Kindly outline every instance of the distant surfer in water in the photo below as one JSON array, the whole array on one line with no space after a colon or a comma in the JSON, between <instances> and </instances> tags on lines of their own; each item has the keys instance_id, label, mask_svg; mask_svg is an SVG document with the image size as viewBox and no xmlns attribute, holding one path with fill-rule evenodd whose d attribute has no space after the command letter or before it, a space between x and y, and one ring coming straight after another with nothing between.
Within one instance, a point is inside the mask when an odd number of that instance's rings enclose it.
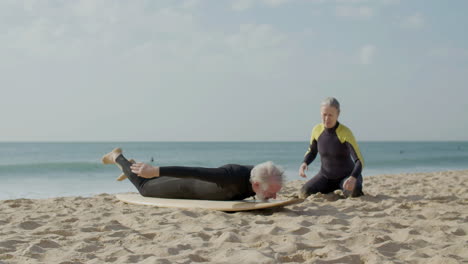
<instances>
[{"instance_id":1,"label":"distant surfer in water","mask_svg":"<svg viewBox=\"0 0 468 264\"><path fill-rule=\"evenodd\" d=\"M363 179L361 174L364 162L357 143L351 130L337 121L340 113L340 105L337 99L332 97L328 97L321 103L321 112L322 122L314 127L312 131L309 148L299 169L299 176L306 178L305 170L308 170L308 166L316 157L319 152L321 159L321 167L319 173L306 183L305 183L301 190L301 197L304 198L312 194L319 193L329 193L341 188L346 196L350 196L355 197L363 195L362 188Z\"/></svg>"},{"instance_id":2,"label":"distant surfer in water","mask_svg":"<svg viewBox=\"0 0 468 264\"><path fill-rule=\"evenodd\" d=\"M270 161L259 164L255 166L245 165L229 164L216 168L187 167L179 166L166 166L162 167L154 166L144 163L135 163L126 159L122 154L121 148L117 148L102 157L102 163L107 164L116 164L121 168L124 174L135 186L142 196L164 198L219 200L242 200L249 197L255 197L260 200L275 199L283 184L283 170Z\"/></svg>"}]
</instances>

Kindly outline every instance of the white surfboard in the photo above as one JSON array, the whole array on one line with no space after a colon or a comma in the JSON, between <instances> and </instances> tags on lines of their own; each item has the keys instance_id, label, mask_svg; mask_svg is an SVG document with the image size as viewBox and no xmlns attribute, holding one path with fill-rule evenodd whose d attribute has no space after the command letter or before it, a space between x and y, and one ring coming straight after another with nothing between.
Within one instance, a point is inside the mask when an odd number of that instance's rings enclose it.
<instances>
[{"instance_id":1,"label":"white surfboard","mask_svg":"<svg viewBox=\"0 0 468 264\"><path fill-rule=\"evenodd\" d=\"M202 200L186 199L172 199L162 198L144 197L136 193L127 193L123 194L117 194L116 198L126 203L132 204L156 206L157 207L163 207L182 208L187 209L194 208L223 211L242 211L262 209L276 207L280 207L302 202L304 200L296 198L289 200L272 200L266 201L250 200L228 201Z\"/></svg>"}]
</instances>

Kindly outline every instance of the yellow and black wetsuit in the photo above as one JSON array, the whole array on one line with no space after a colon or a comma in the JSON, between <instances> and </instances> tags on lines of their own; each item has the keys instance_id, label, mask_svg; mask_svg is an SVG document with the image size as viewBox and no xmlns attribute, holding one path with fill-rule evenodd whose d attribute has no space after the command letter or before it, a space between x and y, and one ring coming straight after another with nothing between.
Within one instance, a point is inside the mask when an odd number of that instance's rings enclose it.
<instances>
[{"instance_id":1,"label":"yellow and black wetsuit","mask_svg":"<svg viewBox=\"0 0 468 264\"><path fill-rule=\"evenodd\" d=\"M364 161L361 154L357 143L350 129L338 122L333 128L325 128L323 124L317 125L313 128L309 148L304 158L303 162L309 165L316 157L319 152L321 159L321 167L319 172L303 186L301 191L304 195L308 195L320 192L323 193L328 193L341 188L342 190L344 181L349 177L355 177L357 180L355 189L351 196L358 196L362 194L362 177L361 172L364 165Z\"/></svg>"},{"instance_id":2,"label":"yellow and black wetsuit","mask_svg":"<svg viewBox=\"0 0 468 264\"><path fill-rule=\"evenodd\" d=\"M123 155L119 155L115 161L121 166L124 173L135 186L142 196L164 198L193 199L216 200L242 200L246 198L255 196L250 180L250 173L254 166L246 165L228 164L218 168L185 167L175 166L160 167L160 177L148 179L140 177L133 173L130 168L131 164Z\"/></svg>"}]
</instances>

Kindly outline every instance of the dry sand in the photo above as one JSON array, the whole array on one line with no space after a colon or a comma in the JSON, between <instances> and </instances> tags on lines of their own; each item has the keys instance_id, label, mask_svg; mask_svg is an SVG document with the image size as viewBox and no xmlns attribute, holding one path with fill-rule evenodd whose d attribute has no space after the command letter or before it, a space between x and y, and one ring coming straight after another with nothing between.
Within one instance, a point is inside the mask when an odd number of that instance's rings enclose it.
<instances>
[{"instance_id":1,"label":"dry sand","mask_svg":"<svg viewBox=\"0 0 468 264\"><path fill-rule=\"evenodd\" d=\"M468 171L449 171L436 173L383 175L365 178L365 197L343 200L339 193L324 195L320 194L310 197L302 203L279 209L233 213L199 210L187 210L130 205L117 201L113 195L103 194L88 198L74 197L35 200L25 199L0 201L0 263L208 263L443 263L468 263ZM281 192L282 197L295 193L304 181L289 182Z\"/></svg>"}]
</instances>

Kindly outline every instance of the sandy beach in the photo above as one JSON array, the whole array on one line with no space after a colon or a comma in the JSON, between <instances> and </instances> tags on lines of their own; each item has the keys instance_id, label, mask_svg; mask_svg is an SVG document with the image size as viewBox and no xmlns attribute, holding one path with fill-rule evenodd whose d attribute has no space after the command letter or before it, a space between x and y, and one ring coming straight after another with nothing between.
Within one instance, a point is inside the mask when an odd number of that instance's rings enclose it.
<instances>
[{"instance_id":1,"label":"sandy beach","mask_svg":"<svg viewBox=\"0 0 468 264\"><path fill-rule=\"evenodd\" d=\"M386 175L366 177L364 185L365 196L351 199L342 199L340 193L311 196L302 203L278 209L234 213L200 210L188 210L130 205L120 202L112 194L103 194L88 198L78 197L6 200L0 201L0 263L194 263L426 263L468 263L468 170L429 173ZM287 184L280 193L280 200L295 193L305 181L294 181Z\"/></svg>"}]
</instances>

